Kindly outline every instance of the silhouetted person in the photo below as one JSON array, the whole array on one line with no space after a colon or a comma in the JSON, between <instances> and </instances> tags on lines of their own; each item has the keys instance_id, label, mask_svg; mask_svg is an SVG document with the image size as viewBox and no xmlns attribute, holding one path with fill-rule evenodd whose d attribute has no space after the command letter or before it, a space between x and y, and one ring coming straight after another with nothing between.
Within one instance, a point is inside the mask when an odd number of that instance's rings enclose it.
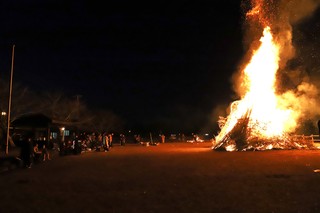
<instances>
[{"instance_id":1,"label":"silhouetted person","mask_svg":"<svg viewBox=\"0 0 320 213\"><path fill-rule=\"evenodd\" d=\"M195 142L196 144L198 136L195 134L193 134L193 142Z\"/></svg>"},{"instance_id":2,"label":"silhouetted person","mask_svg":"<svg viewBox=\"0 0 320 213\"><path fill-rule=\"evenodd\" d=\"M161 136L161 143L165 143L165 135L163 133Z\"/></svg>"},{"instance_id":3,"label":"silhouetted person","mask_svg":"<svg viewBox=\"0 0 320 213\"><path fill-rule=\"evenodd\" d=\"M37 142L33 147L33 158L35 162L38 162L40 159L42 155L42 151L39 150L39 146Z\"/></svg>"},{"instance_id":4,"label":"silhouetted person","mask_svg":"<svg viewBox=\"0 0 320 213\"><path fill-rule=\"evenodd\" d=\"M23 161L23 165L28 168L31 168L33 155L33 147L32 136L30 133L25 136L27 137L24 137L21 143L21 153L20 153L22 161Z\"/></svg>"},{"instance_id":5,"label":"silhouetted person","mask_svg":"<svg viewBox=\"0 0 320 213\"><path fill-rule=\"evenodd\" d=\"M109 147L112 147L113 143L113 133L111 133L108 135Z\"/></svg>"},{"instance_id":6,"label":"silhouetted person","mask_svg":"<svg viewBox=\"0 0 320 213\"><path fill-rule=\"evenodd\" d=\"M182 140L180 141L185 142L185 136L182 132L181 139Z\"/></svg>"},{"instance_id":7,"label":"silhouetted person","mask_svg":"<svg viewBox=\"0 0 320 213\"><path fill-rule=\"evenodd\" d=\"M320 135L320 120L318 120L317 125L318 125L319 137Z\"/></svg>"},{"instance_id":8,"label":"silhouetted person","mask_svg":"<svg viewBox=\"0 0 320 213\"><path fill-rule=\"evenodd\" d=\"M140 143L141 142L141 138L139 134L137 135L135 135L135 143Z\"/></svg>"},{"instance_id":9,"label":"silhouetted person","mask_svg":"<svg viewBox=\"0 0 320 213\"><path fill-rule=\"evenodd\" d=\"M105 152L109 151L110 145L109 138L107 134L104 134L103 137L103 144L104 150Z\"/></svg>"},{"instance_id":10,"label":"silhouetted person","mask_svg":"<svg viewBox=\"0 0 320 213\"><path fill-rule=\"evenodd\" d=\"M120 134L120 145L123 146L125 145L125 135L124 134Z\"/></svg>"},{"instance_id":11,"label":"silhouetted person","mask_svg":"<svg viewBox=\"0 0 320 213\"><path fill-rule=\"evenodd\" d=\"M46 145L44 144L42 149L43 161L47 160L51 160L49 150L48 150Z\"/></svg>"}]
</instances>

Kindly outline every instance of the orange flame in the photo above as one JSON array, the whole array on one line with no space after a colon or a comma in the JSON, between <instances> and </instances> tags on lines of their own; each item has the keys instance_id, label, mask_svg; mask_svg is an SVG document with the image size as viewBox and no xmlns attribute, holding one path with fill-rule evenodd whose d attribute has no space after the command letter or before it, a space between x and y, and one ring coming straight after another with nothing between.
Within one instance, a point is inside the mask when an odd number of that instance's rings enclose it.
<instances>
[{"instance_id":1,"label":"orange flame","mask_svg":"<svg viewBox=\"0 0 320 213\"><path fill-rule=\"evenodd\" d=\"M231 106L231 112L227 119L225 124L216 138L216 142L219 143L235 126L239 120L245 116L248 111L250 111L250 118L248 122L248 128L250 128L250 137L256 139L281 138L288 132L295 128L297 124L294 118L293 111L285 108L280 105L282 99L275 92L276 74L279 67L279 53L280 47L275 43L270 28L265 26L263 34L260 40L261 43L259 48L254 52L250 61L243 71L243 84L246 89L246 93L242 100L234 102ZM246 139L250 142L250 138Z\"/></svg>"}]
</instances>

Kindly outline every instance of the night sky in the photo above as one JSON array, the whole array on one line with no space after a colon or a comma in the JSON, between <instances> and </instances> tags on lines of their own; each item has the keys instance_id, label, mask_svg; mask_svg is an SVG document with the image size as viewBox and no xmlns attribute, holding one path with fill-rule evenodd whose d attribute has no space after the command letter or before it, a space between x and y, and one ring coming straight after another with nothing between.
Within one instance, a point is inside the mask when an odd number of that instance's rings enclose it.
<instances>
[{"instance_id":1,"label":"night sky","mask_svg":"<svg viewBox=\"0 0 320 213\"><path fill-rule=\"evenodd\" d=\"M14 80L36 92L45 91L62 91L71 98L81 94L81 99L90 108L111 110L124 119L129 128L156 128L171 131L200 131L204 129L214 130L213 110L220 104L228 104L233 94L230 78L236 70L243 56L242 33L243 16L239 0L209 1L195 1L189 4L182 1L152 1L142 3L125 0L95 2L82 0L73 1L67 0L59 1L41 0L25 1L4 0L0 1L0 77L7 78L10 72L11 54L12 45L16 44L15 55Z\"/></svg>"}]
</instances>

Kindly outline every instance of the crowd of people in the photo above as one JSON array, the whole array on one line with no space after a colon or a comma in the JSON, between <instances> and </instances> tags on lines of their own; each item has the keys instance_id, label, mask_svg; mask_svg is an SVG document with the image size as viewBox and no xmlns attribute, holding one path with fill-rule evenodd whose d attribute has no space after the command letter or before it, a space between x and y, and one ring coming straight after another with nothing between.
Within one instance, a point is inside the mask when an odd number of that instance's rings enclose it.
<instances>
[{"instance_id":1,"label":"crowd of people","mask_svg":"<svg viewBox=\"0 0 320 213\"><path fill-rule=\"evenodd\" d=\"M89 134L83 133L79 135L77 135L71 139L59 142L59 147L58 149L60 153L60 155L75 154L80 154L81 152L90 151L106 151L104 152L110 151L110 150L113 145L113 133L93 134Z\"/></svg>"},{"instance_id":2,"label":"crowd of people","mask_svg":"<svg viewBox=\"0 0 320 213\"><path fill-rule=\"evenodd\" d=\"M24 167L28 168L32 168L31 167L33 163L37 163L42 161L51 160L50 153L48 149L48 144L46 138L41 138L41 140L39 140L35 141L32 133L28 133L19 139L19 141L17 142L21 149L20 150L20 156L19 156L22 161Z\"/></svg>"},{"instance_id":3,"label":"crowd of people","mask_svg":"<svg viewBox=\"0 0 320 213\"><path fill-rule=\"evenodd\" d=\"M73 137L65 138L65 140L60 140L54 143L50 140L51 143L48 143L48 140L44 137L40 137L35 140L34 134L30 132L20 137L18 143L21 148L20 159L22 160L24 167L31 168L32 164L44 161L51 160L50 153L53 153L53 151L57 151L60 156L71 154L81 154L82 152L93 151L102 151L106 152L110 151L113 146L115 139L117 143L121 146L125 146L127 142L126 135L122 133L114 135L114 133L103 133L99 134L95 133L82 133L78 135L73 135ZM150 143L158 144L159 143L165 143L167 139L169 142L172 140L185 141L185 137L184 134L173 135L177 137L168 136L168 139L166 138L165 134L159 134L155 139L151 133L145 137L141 137L140 134L129 135L129 143L142 144L146 141L150 140ZM198 135L192 133L193 142L199 142Z\"/></svg>"},{"instance_id":4,"label":"crowd of people","mask_svg":"<svg viewBox=\"0 0 320 213\"><path fill-rule=\"evenodd\" d=\"M80 154L81 152L94 151L103 151L107 152L110 151L113 144L115 140L121 146L125 146L127 142L137 144L141 144L145 140L150 140L151 135L143 139L140 134L129 135L128 139L124 133L115 134L113 133L82 133L77 135L72 138L59 142L58 149L61 155L76 154ZM155 139L163 144L166 140L165 134L159 134L159 139Z\"/></svg>"}]
</instances>

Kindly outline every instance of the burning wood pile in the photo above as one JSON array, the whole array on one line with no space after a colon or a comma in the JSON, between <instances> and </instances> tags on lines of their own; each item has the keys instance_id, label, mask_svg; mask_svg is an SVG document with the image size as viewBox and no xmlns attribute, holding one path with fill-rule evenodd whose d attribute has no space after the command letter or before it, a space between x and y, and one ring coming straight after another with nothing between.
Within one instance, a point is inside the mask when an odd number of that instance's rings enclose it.
<instances>
[{"instance_id":1,"label":"burning wood pile","mask_svg":"<svg viewBox=\"0 0 320 213\"><path fill-rule=\"evenodd\" d=\"M249 127L250 116L251 110L248 110L243 117L239 119L233 129L229 133L225 135L218 141L213 143L213 149L217 150L236 151L257 151L275 149L315 149L313 138L312 136L296 135L289 136L283 137L261 138L253 135L252 132L256 127L255 126ZM221 117L219 123L221 125L225 124L226 119Z\"/></svg>"}]
</instances>

